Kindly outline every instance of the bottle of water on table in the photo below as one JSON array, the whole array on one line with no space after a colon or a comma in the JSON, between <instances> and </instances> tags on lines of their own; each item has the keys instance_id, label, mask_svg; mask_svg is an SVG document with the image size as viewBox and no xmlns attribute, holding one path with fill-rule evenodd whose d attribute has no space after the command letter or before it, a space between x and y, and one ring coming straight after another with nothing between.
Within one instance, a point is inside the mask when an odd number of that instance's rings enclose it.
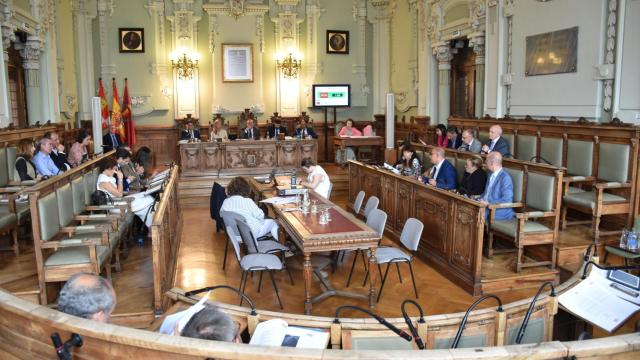
<instances>
[{"instance_id":1,"label":"bottle of water on table","mask_svg":"<svg viewBox=\"0 0 640 360\"><path fill-rule=\"evenodd\" d=\"M292 189L296 188L297 181L295 172L291 175L290 184Z\"/></svg>"}]
</instances>

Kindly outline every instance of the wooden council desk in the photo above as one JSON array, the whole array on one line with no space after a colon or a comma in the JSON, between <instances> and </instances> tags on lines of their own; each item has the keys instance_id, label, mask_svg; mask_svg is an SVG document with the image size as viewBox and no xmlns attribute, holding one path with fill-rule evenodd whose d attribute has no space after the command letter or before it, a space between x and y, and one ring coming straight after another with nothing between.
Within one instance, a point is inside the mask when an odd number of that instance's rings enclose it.
<instances>
[{"instance_id":1,"label":"wooden council desk","mask_svg":"<svg viewBox=\"0 0 640 360\"><path fill-rule=\"evenodd\" d=\"M344 137L340 137L336 136L334 139L334 147L336 147L343 151L344 151L346 147L351 147L358 148L362 146L371 146L373 151L372 150L372 154L374 162L382 158L380 155L380 151L384 145L384 138L380 136L364 136Z\"/></svg>"},{"instance_id":2,"label":"wooden council desk","mask_svg":"<svg viewBox=\"0 0 640 360\"><path fill-rule=\"evenodd\" d=\"M376 196L380 199L379 208L387 213L386 231L399 238L407 218L416 218L424 224L424 229L417 253L447 278L475 296L481 293L481 272L485 206L478 202L445 190L424 184L411 177L404 177L379 168L354 161L349 161L349 202L353 203L358 192L363 190L367 197Z\"/></svg>"},{"instance_id":3,"label":"wooden council desk","mask_svg":"<svg viewBox=\"0 0 640 360\"><path fill-rule=\"evenodd\" d=\"M317 140L313 139L297 140L299 139L281 140L270 139L272 140L240 140L217 142L178 143L183 177L212 176L229 176L267 174L274 170L293 170L299 168L302 160L308 156L317 162Z\"/></svg>"},{"instance_id":4,"label":"wooden council desk","mask_svg":"<svg viewBox=\"0 0 640 360\"><path fill-rule=\"evenodd\" d=\"M305 284L305 314L310 315L312 310L312 304L323 300L331 296L343 296L353 298L369 298L370 307L375 307L375 285L377 272L370 271L370 287L369 294L356 293L332 288L318 269L313 269L311 259L313 253L332 251L364 249L370 250L369 266L375 267L375 256L380 236L371 228L351 214L328 200L310 190L310 200L316 200L319 208L329 208L330 216L332 220L326 225L319 224L320 211L316 214L303 215L301 211L287 211L286 209L294 208L296 204L274 205L268 205L273 212L282 229L286 232L304 255L304 261L303 276ZM274 184L260 184L252 178L251 183L253 189L257 194L257 200L268 198L276 195ZM318 296L311 298L312 277L314 272L325 290Z\"/></svg>"}]
</instances>

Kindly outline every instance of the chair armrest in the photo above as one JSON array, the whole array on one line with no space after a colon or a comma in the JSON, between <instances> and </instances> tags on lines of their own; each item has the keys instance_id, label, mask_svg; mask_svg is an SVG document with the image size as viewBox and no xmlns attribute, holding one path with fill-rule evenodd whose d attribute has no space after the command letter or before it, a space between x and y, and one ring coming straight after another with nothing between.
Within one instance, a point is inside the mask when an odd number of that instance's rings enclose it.
<instances>
[{"instance_id":1,"label":"chair armrest","mask_svg":"<svg viewBox=\"0 0 640 360\"><path fill-rule=\"evenodd\" d=\"M563 178L563 182L566 183L574 183L595 182L595 177L591 176L568 176Z\"/></svg>"},{"instance_id":2,"label":"chair armrest","mask_svg":"<svg viewBox=\"0 0 640 360\"><path fill-rule=\"evenodd\" d=\"M524 207L524 204L519 202L515 203L502 203L490 204L486 206L491 210L495 209L508 208L517 208Z\"/></svg>"},{"instance_id":3,"label":"chair armrest","mask_svg":"<svg viewBox=\"0 0 640 360\"><path fill-rule=\"evenodd\" d=\"M120 216L119 214L112 214L106 213L108 214L96 214L78 215L74 216L74 220L81 221L102 220L117 220L121 217Z\"/></svg>"},{"instance_id":4,"label":"chair armrest","mask_svg":"<svg viewBox=\"0 0 640 360\"><path fill-rule=\"evenodd\" d=\"M107 236L111 228L111 224L97 224L93 225L88 225L66 226L61 228L61 231L69 234L70 236L74 234L82 234L81 231L91 231L102 232L102 236Z\"/></svg>"},{"instance_id":5,"label":"chair armrest","mask_svg":"<svg viewBox=\"0 0 640 360\"><path fill-rule=\"evenodd\" d=\"M40 246L42 249L50 248L54 249L70 247L87 246L97 246L104 245L101 239L89 238L85 239L64 239L57 241L50 241L42 242Z\"/></svg>"},{"instance_id":6,"label":"chair armrest","mask_svg":"<svg viewBox=\"0 0 640 360\"><path fill-rule=\"evenodd\" d=\"M86 205L85 210L90 211L100 211L119 210L124 210L126 211L130 209L130 208L128 204L120 204L118 205L93 205L87 206Z\"/></svg>"},{"instance_id":7,"label":"chair armrest","mask_svg":"<svg viewBox=\"0 0 640 360\"><path fill-rule=\"evenodd\" d=\"M12 194L20 191L23 190L23 187L17 186L9 186L11 187L6 187L0 188L0 193Z\"/></svg>"},{"instance_id":8,"label":"chair armrest","mask_svg":"<svg viewBox=\"0 0 640 360\"><path fill-rule=\"evenodd\" d=\"M594 186L598 189L611 189L626 188L630 188L631 184L629 183L611 182L608 182L604 183L596 183Z\"/></svg>"},{"instance_id":9,"label":"chair armrest","mask_svg":"<svg viewBox=\"0 0 640 360\"><path fill-rule=\"evenodd\" d=\"M521 219L538 218L555 217L556 213L552 211L545 212L539 211L528 211L530 212L516 213L516 218Z\"/></svg>"}]
</instances>

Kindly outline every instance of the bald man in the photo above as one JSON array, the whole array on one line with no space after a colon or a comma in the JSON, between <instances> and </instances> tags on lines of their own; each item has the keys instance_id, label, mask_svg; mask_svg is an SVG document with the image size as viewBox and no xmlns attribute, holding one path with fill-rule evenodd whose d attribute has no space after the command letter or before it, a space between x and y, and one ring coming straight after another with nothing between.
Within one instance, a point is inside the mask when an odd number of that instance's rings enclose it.
<instances>
[{"instance_id":1,"label":"bald man","mask_svg":"<svg viewBox=\"0 0 640 360\"><path fill-rule=\"evenodd\" d=\"M97 275L88 273L76 273L65 284L60 292L58 303L58 310L68 314L103 323L108 323L116 304L116 298L114 289L109 281Z\"/></svg>"},{"instance_id":2,"label":"bald man","mask_svg":"<svg viewBox=\"0 0 640 360\"><path fill-rule=\"evenodd\" d=\"M505 139L501 136L503 131L500 125L494 125L490 127L489 136L490 140L482 147L482 152L486 154L493 151L497 151L503 156L507 157L511 156L510 153L509 145Z\"/></svg>"},{"instance_id":3,"label":"bald man","mask_svg":"<svg viewBox=\"0 0 640 360\"><path fill-rule=\"evenodd\" d=\"M484 205L503 203L509 203L513 202L514 194L513 182L509 173L502 168L502 155L496 151L488 153L486 160L486 165L490 173L485 190L481 197L481 201ZM496 209L495 220L504 220L513 219L515 215L513 208L505 208L501 209Z\"/></svg>"},{"instance_id":4,"label":"bald man","mask_svg":"<svg viewBox=\"0 0 640 360\"><path fill-rule=\"evenodd\" d=\"M424 172L421 178L423 183L447 190L452 190L457 188L457 172L455 168L445 157L445 152L443 148L433 148L431 151L430 160L433 165L431 169Z\"/></svg>"}]
</instances>

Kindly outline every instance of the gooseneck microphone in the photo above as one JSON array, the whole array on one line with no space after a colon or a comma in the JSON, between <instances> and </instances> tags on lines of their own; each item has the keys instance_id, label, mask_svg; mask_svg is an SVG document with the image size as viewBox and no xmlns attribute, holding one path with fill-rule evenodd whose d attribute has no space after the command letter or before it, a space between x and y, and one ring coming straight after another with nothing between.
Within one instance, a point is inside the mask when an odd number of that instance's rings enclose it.
<instances>
[{"instance_id":1,"label":"gooseneck microphone","mask_svg":"<svg viewBox=\"0 0 640 360\"><path fill-rule=\"evenodd\" d=\"M251 299L238 289L227 285L217 285L215 286L211 286L199 289L188 291L184 293L184 297L190 297L197 294L209 291L214 291L218 289L227 289L232 291L238 294L242 299L247 301L251 309L251 315L257 315L255 306Z\"/></svg>"},{"instance_id":2,"label":"gooseneck microphone","mask_svg":"<svg viewBox=\"0 0 640 360\"><path fill-rule=\"evenodd\" d=\"M416 302L410 299L406 299L401 305L401 311L407 325L413 337L416 344L420 350L424 350L425 346L423 341L419 335L411 320L406 311L405 307L407 304L411 304L415 306L418 310L420 314L418 321L418 323L425 323L424 317L424 313L422 307Z\"/></svg>"},{"instance_id":3,"label":"gooseneck microphone","mask_svg":"<svg viewBox=\"0 0 640 360\"><path fill-rule=\"evenodd\" d=\"M63 343L62 342L59 333L55 332L51 334L52 342L54 346L58 359L63 360L71 360L72 358L70 351L71 347L82 347L83 343L82 337L76 333L72 333L70 339Z\"/></svg>"},{"instance_id":4,"label":"gooseneck microphone","mask_svg":"<svg viewBox=\"0 0 640 360\"><path fill-rule=\"evenodd\" d=\"M460 341L469 316L470 312L474 310L476 306L485 300L491 298L495 299L498 303L497 312L502 312L503 311L502 307L502 303L501 299L497 296L492 294L488 294L480 298L473 303L467 310L454 339L451 346L451 349L456 349Z\"/></svg>"},{"instance_id":5,"label":"gooseneck microphone","mask_svg":"<svg viewBox=\"0 0 640 360\"><path fill-rule=\"evenodd\" d=\"M542 284L539 288L531 303L526 313L522 323L519 329L516 337L515 344L520 344L523 338L535 305L539 296L540 296L543 290L547 285L551 287L551 291L550 296L555 297L556 296L554 284L549 281Z\"/></svg>"},{"instance_id":6,"label":"gooseneck microphone","mask_svg":"<svg viewBox=\"0 0 640 360\"><path fill-rule=\"evenodd\" d=\"M583 269L582 280L586 279L587 275L587 271L589 266L590 265L594 266L602 270L640 270L640 265L636 265L614 266L602 266L598 264L593 261L588 261L585 265Z\"/></svg>"},{"instance_id":7,"label":"gooseneck microphone","mask_svg":"<svg viewBox=\"0 0 640 360\"><path fill-rule=\"evenodd\" d=\"M340 323L339 318L339 312L343 309L350 309L357 310L363 312L367 314L378 321L378 322L404 339L408 341L412 341L412 336L403 331L376 314L366 309L356 306L349 305L345 305L337 308L335 312L335 317L333 323L338 324Z\"/></svg>"}]
</instances>

